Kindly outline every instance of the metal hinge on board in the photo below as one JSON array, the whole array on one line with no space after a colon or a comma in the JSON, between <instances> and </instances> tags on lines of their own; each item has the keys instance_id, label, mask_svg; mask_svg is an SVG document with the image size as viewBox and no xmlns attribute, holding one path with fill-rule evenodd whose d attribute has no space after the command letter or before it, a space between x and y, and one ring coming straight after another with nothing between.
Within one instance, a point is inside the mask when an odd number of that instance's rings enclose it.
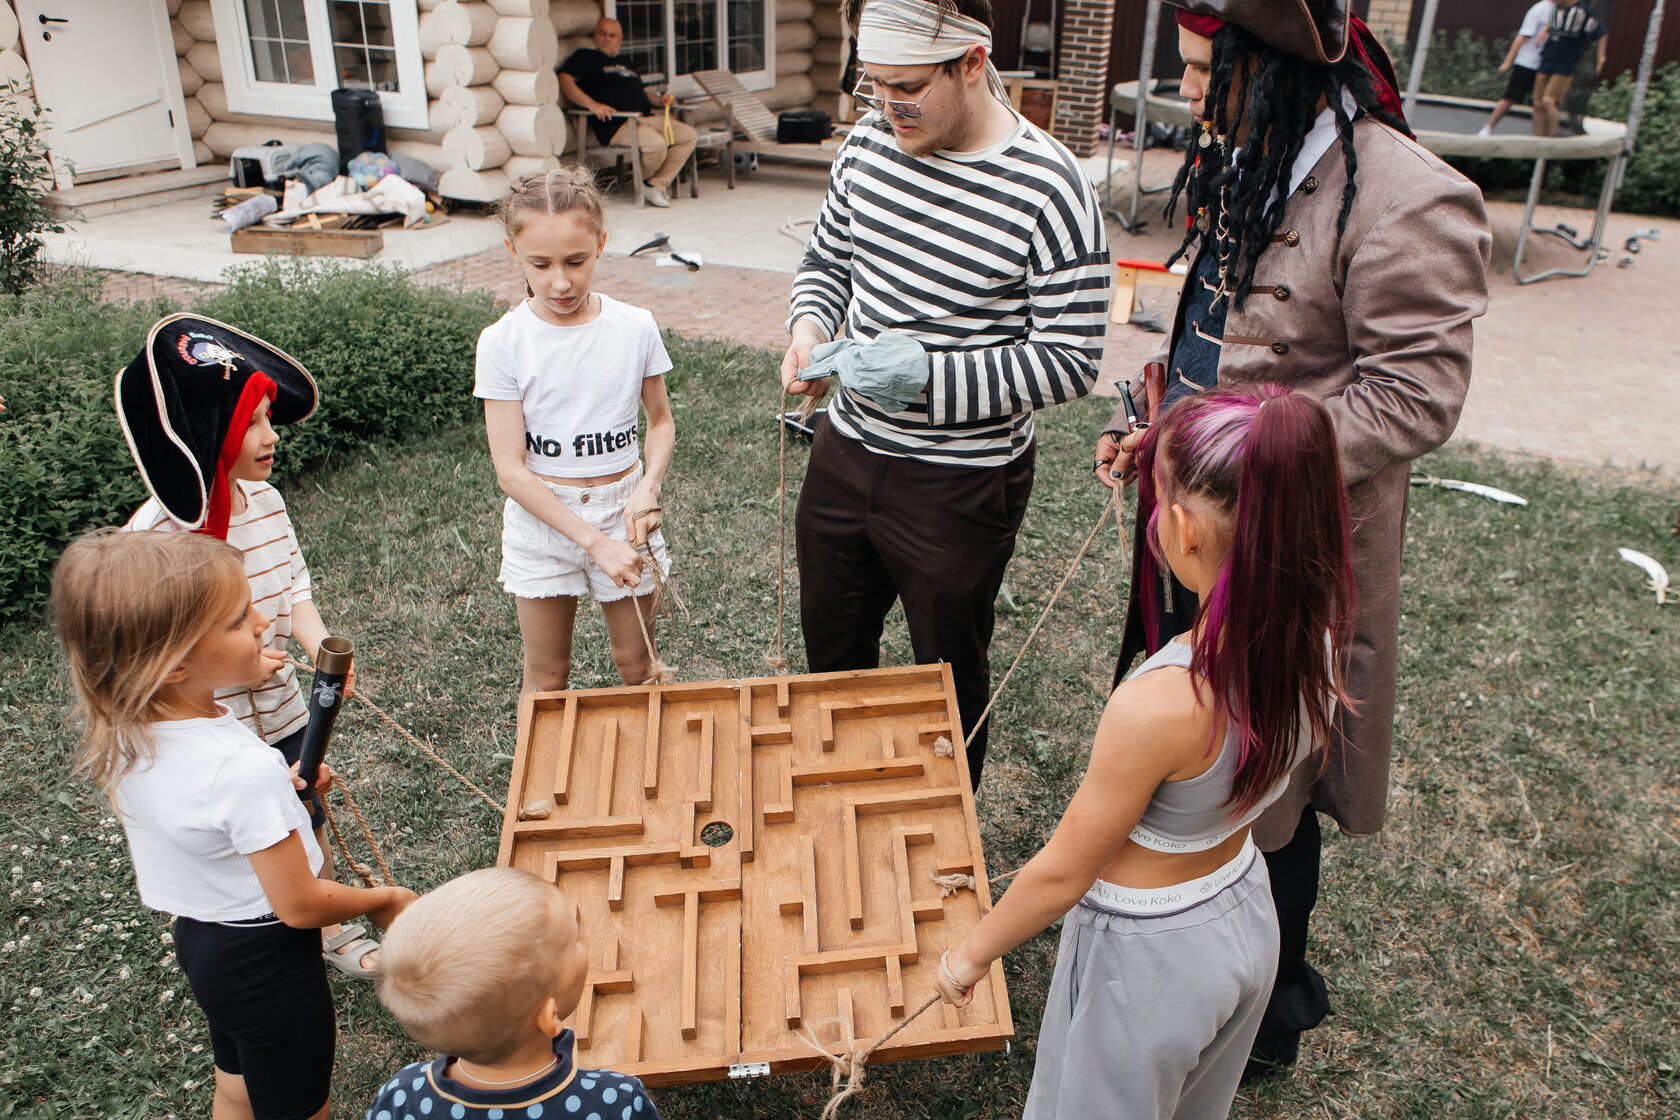
<instances>
[{"instance_id":1,"label":"metal hinge on board","mask_svg":"<svg viewBox=\"0 0 1680 1120\"><path fill-rule=\"evenodd\" d=\"M732 1079L738 1079L764 1077L771 1075L769 1062L749 1062L734 1064L728 1067L727 1076Z\"/></svg>"}]
</instances>

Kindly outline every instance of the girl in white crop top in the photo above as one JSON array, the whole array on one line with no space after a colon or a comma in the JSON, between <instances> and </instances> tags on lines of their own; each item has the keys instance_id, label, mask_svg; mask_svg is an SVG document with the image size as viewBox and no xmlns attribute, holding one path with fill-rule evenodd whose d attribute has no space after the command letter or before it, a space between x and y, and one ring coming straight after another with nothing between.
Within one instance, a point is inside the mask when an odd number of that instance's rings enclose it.
<instances>
[{"instance_id":1,"label":"girl in white crop top","mask_svg":"<svg viewBox=\"0 0 1680 1120\"><path fill-rule=\"evenodd\" d=\"M1334 703L1344 702L1340 668L1352 613L1345 495L1330 417L1313 397L1268 386L1210 391L1182 401L1146 434L1138 451L1140 518L1147 515L1152 552L1133 577L1148 586L1162 560L1202 602L1195 624L1114 691L1097 730L1086 775L1047 845L1022 869L998 903L941 962L939 986L946 1001L961 1007L1003 954L1067 914L1044 1030L1026 1115L1224 1115L1232 1098L1276 969L1276 916L1248 826L1307 757L1322 757ZM1170 1011L1126 1006L1123 993L1145 972L1175 992ZM1127 1104L1137 1085L1152 1086L1154 1104ZM1151 1014L1162 1016L1134 1041L1127 1032ZM1125 983L1105 969L1132 968ZM1268 935L1273 943L1269 955L1255 946Z\"/></svg>"},{"instance_id":2,"label":"girl in white crop top","mask_svg":"<svg viewBox=\"0 0 1680 1120\"><path fill-rule=\"evenodd\" d=\"M524 651L523 691L566 689L578 596L588 594L601 603L616 667L626 684L643 683L655 673L650 647L657 604L655 567L669 570L661 533L660 493L674 446L674 424L663 377L672 367L651 314L592 290L593 273L606 241L602 201L586 168L573 167L520 178L500 207L508 247L523 272L530 296L482 333L478 344L475 395L483 399L490 449L505 502L501 583L515 598ZM645 440L638 431L638 405L647 415Z\"/></svg>"}]
</instances>

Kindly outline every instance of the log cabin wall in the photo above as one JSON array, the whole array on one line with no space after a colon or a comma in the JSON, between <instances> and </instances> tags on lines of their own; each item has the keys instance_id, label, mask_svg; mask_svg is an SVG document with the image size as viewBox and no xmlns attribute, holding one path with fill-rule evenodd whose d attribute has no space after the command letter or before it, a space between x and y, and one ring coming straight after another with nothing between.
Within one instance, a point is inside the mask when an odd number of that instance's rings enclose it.
<instances>
[{"instance_id":1,"label":"log cabin wall","mask_svg":"<svg viewBox=\"0 0 1680 1120\"><path fill-rule=\"evenodd\" d=\"M428 128L387 130L389 149L422 161L441 173L442 194L468 201L491 201L505 194L510 177L554 166L567 141L565 117L559 108L554 68L560 57L558 28L589 30L600 10L591 0L471 0L418 0L420 41L427 90ZM276 138L289 143L333 142L333 123L235 113L228 109L209 0L167 0L195 155L200 164L229 159L236 148Z\"/></svg>"},{"instance_id":2,"label":"log cabin wall","mask_svg":"<svg viewBox=\"0 0 1680 1120\"><path fill-rule=\"evenodd\" d=\"M21 53L20 26L11 0L0 0L0 90L9 84L18 88L20 97L27 103L33 103L32 80L27 62Z\"/></svg>"}]
</instances>

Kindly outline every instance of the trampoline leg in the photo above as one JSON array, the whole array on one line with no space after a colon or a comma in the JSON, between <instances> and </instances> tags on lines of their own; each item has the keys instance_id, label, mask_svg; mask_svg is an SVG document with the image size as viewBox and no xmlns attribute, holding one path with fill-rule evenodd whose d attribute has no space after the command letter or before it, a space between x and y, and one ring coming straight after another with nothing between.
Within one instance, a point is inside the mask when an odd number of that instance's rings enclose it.
<instances>
[{"instance_id":1,"label":"trampoline leg","mask_svg":"<svg viewBox=\"0 0 1680 1120\"><path fill-rule=\"evenodd\" d=\"M1513 274L1521 285L1531 282L1522 276L1521 266L1529 233L1534 230L1533 217L1545 171L1545 159L1536 160L1525 205L1525 209L1513 259Z\"/></svg>"},{"instance_id":2,"label":"trampoline leg","mask_svg":"<svg viewBox=\"0 0 1680 1120\"><path fill-rule=\"evenodd\" d=\"M1513 275L1520 284L1527 284L1554 277L1585 277L1596 267L1615 191L1626 155L1618 153L1608 163L1591 233L1584 243L1553 229L1538 229L1532 225L1533 214L1544 173L1545 161L1538 159L1525 208L1524 220L1513 261ZM1588 251L1585 265L1579 269L1553 268L1526 277L1521 273L1521 264L1529 231L1559 237L1575 247Z\"/></svg>"}]
</instances>

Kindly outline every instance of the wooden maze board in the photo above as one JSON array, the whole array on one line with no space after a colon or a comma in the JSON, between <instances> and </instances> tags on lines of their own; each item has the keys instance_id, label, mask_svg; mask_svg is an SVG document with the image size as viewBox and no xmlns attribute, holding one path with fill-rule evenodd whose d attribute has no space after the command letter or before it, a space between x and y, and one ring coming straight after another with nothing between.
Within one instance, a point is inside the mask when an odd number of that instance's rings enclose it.
<instances>
[{"instance_id":1,"label":"wooden maze board","mask_svg":"<svg viewBox=\"0 0 1680 1120\"><path fill-rule=\"evenodd\" d=\"M848 1048L846 1023L859 1046L881 1037L933 992L940 954L975 925L990 899L949 667L928 666L762 679L532 694L525 696L498 861L553 879L577 906L591 965L582 1000L570 1020L585 1064L634 1074L652 1085L811 1069L828 1065L799 1034L805 1029L836 1054ZM1001 1048L1013 1032L1001 967L995 964L967 1008L932 1007L870 1058L877 1062ZM974 874L981 893L963 888L942 901L932 874ZM951 758L935 752L941 736L958 744Z\"/></svg>"}]
</instances>

